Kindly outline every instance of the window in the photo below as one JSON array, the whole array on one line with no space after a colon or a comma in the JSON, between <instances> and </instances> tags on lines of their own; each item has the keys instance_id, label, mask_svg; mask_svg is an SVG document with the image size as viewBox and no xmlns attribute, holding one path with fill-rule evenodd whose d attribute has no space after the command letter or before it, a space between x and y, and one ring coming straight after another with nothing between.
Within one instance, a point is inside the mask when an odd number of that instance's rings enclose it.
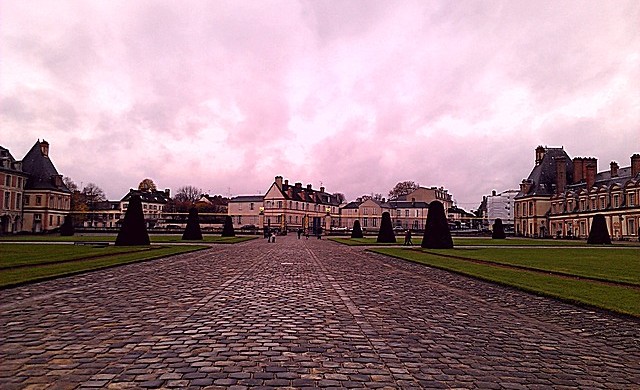
<instances>
[{"instance_id":1,"label":"window","mask_svg":"<svg viewBox=\"0 0 640 390\"><path fill-rule=\"evenodd\" d=\"M636 234L635 229L635 220L633 219L629 219L628 222L628 232L630 235L634 235Z\"/></svg>"},{"instance_id":2,"label":"window","mask_svg":"<svg viewBox=\"0 0 640 390\"><path fill-rule=\"evenodd\" d=\"M242 224L242 216L238 215L240 216L237 216L237 224Z\"/></svg>"},{"instance_id":3,"label":"window","mask_svg":"<svg viewBox=\"0 0 640 390\"><path fill-rule=\"evenodd\" d=\"M289 201L289 208L292 209L292 201Z\"/></svg>"},{"instance_id":4,"label":"window","mask_svg":"<svg viewBox=\"0 0 640 390\"><path fill-rule=\"evenodd\" d=\"M127 209L128 207L128 203L124 203L123 205L123 209Z\"/></svg>"},{"instance_id":5,"label":"window","mask_svg":"<svg viewBox=\"0 0 640 390\"><path fill-rule=\"evenodd\" d=\"M363 227L367 227L368 225L368 218L364 217L366 218L363 218Z\"/></svg>"},{"instance_id":6,"label":"window","mask_svg":"<svg viewBox=\"0 0 640 390\"><path fill-rule=\"evenodd\" d=\"M34 214L34 221L40 222L42 218L41 214Z\"/></svg>"},{"instance_id":7,"label":"window","mask_svg":"<svg viewBox=\"0 0 640 390\"><path fill-rule=\"evenodd\" d=\"M36 195L36 206L41 206L42 204L42 196L40 195Z\"/></svg>"},{"instance_id":8,"label":"window","mask_svg":"<svg viewBox=\"0 0 640 390\"><path fill-rule=\"evenodd\" d=\"M5 209L9 209L10 201L10 192L5 191L4 196L4 207Z\"/></svg>"},{"instance_id":9,"label":"window","mask_svg":"<svg viewBox=\"0 0 640 390\"><path fill-rule=\"evenodd\" d=\"M605 199L606 198L602 197L600 199L600 209L604 209L605 207Z\"/></svg>"},{"instance_id":10,"label":"window","mask_svg":"<svg viewBox=\"0 0 640 390\"><path fill-rule=\"evenodd\" d=\"M377 218L373 218L372 221L372 226L375 227L377 226Z\"/></svg>"},{"instance_id":11,"label":"window","mask_svg":"<svg viewBox=\"0 0 640 390\"><path fill-rule=\"evenodd\" d=\"M586 200L582 199L581 201L580 199L580 210L582 210L582 211L586 210Z\"/></svg>"},{"instance_id":12,"label":"window","mask_svg":"<svg viewBox=\"0 0 640 390\"><path fill-rule=\"evenodd\" d=\"M18 179L18 187L21 188L23 187L23 179L24 178L20 177Z\"/></svg>"},{"instance_id":13,"label":"window","mask_svg":"<svg viewBox=\"0 0 640 390\"><path fill-rule=\"evenodd\" d=\"M17 196L16 205L16 209L21 209L22 207L22 194L18 193Z\"/></svg>"},{"instance_id":14,"label":"window","mask_svg":"<svg viewBox=\"0 0 640 390\"><path fill-rule=\"evenodd\" d=\"M250 203L250 210L254 210L254 203L252 203L254 202Z\"/></svg>"},{"instance_id":15,"label":"window","mask_svg":"<svg viewBox=\"0 0 640 390\"><path fill-rule=\"evenodd\" d=\"M533 215L533 207L534 209L533 203L531 200L529 203L529 215Z\"/></svg>"},{"instance_id":16,"label":"window","mask_svg":"<svg viewBox=\"0 0 640 390\"><path fill-rule=\"evenodd\" d=\"M25 195L24 199L24 203L25 205L29 205L30 201L30 197L29 195Z\"/></svg>"},{"instance_id":17,"label":"window","mask_svg":"<svg viewBox=\"0 0 640 390\"><path fill-rule=\"evenodd\" d=\"M596 210L596 201L597 200L593 199L591 201L591 208L592 210Z\"/></svg>"},{"instance_id":18,"label":"window","mask_svg":"<svg viewBox=\"0 0 640 390\"><path fill-rule=\"evenodd\" d=\"M401 210L397 209L396 212L396 217L400 217L401 215Z\"/></svg>"},{"instance_id":19,"label":"window","mask_svg":"<svg viewBox=\"0 0 640 390\"><path fill-rule=\"evenodd\" d=\"M52 226L53 224L53 217L51 214L49 217L49 226Z\"/></svg>"},{"instance_id":20,"label":"window","mask_svg":"<svg viewBox=\"0 0 640 390\"><path fill-rule=\"evenodd\" d=\"M628 196L629 200L628 205L631 206L635 206L635 193L629 193Z\"/></svg>"},{"instance_id":21,"label":"window","mask_svg":"<svg viewBox=\"0 0 640 390\"><path fill-rule=\"evenodd\" d=\"M295 209L297 210L299 207L299 202L295 202Z\"/></svg>"},{"instance_id":22,"label":"window","mask_svg":"<svg viewBox=\"0 0 640 390\"><path fill-rule=\"evenodd\" d=\"M408 208L406 211L405 209L405 217L409 217L410 210L409 212Z\"/></svg>"},{"instance_id":23,"label":"window","mask_svg":"<svg viewBox=\"0 0 640 390\"><path fill-rule=\"evenodd\" d=\"M10 186L11 184L11 176L9 175L5 175L5 186Z\"/></svg>"},{"instance_id":24,"label":"window","mask_svg":"<svg viewBox=\"0 0 640 390\"><path fill-rule=\"evenodd\" d=\"M614 200L613 204L614 202L614 208L618 208L619 206L619 197L618 195L614 195L613 200Z\"/></svg>"},{"instance_id":25,"label":"window","mask_svg":"<svg viewBox=\"0 0 640 390\"><path fill-rule=\"evenodd\" d=\"M368 215L368 208L363 208L363 213L364 215Z\"/></svg>"},{"instance_id":26,"label":"window","mask_svg":"<svg viewBox=\"0 0 640 390\"><path fill-rule=\"evenodd\" d=\"M282 208L282 201L278 201L278 208Z\"/></svg>"}]
</instances>

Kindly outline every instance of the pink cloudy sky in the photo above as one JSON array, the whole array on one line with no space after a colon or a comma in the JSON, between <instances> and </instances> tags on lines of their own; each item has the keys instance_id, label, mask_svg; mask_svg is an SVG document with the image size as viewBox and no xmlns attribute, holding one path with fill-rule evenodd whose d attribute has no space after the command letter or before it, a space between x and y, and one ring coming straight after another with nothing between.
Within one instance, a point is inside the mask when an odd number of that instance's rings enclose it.
<instances>
[{"instance_id":1,"label":"pink cloudy sky","mask_svg":"<svg viewBox=\"0 0 640 390\"><path fill-rule=\"evenodd\" d=\"M118 199L147 176L166 189L192 184L212 193L238 195L267 190L275 175L345 194L349 200L366 193L387 193L398 181L413 180L425 186L445 186L464 209L476 208L484 194L514 188L531 170L536 145L564 146L570 156L598 156L601 170L613 159L628 167L631 154L640 151L640 5L638 1L316 1L0 1L0 143L20 159L39 137L51 142L51 156L59 171L79 183L96 182L111 199Z\"/></svg>"}]
</instances>

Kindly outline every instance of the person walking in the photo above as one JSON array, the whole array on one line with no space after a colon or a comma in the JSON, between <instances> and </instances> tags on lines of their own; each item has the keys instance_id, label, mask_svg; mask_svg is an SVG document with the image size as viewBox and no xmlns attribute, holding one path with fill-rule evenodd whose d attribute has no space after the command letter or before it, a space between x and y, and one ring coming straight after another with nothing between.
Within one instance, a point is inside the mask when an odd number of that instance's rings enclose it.
<instances>
[{"instance_id":1,"label":"person walking","mask_svg":"<svg viewBox=\"0 0 640 390\"><path fill-rule=\"evenodd\" d=\"M297 238L300 239L302 234L302 230L300 227L297 231Z\"/></svg>"},{"instance_id":2,"label":"person walking","mask_svg":"<svg viewBox=\"0 0 640 390\"><path fill-rule=\"evenodd\" d=\"M412 236L411 231L412 230L408 229L405 234L405 238L404 245L411 246L412 244Z\"/></svg>"}]
</instances>

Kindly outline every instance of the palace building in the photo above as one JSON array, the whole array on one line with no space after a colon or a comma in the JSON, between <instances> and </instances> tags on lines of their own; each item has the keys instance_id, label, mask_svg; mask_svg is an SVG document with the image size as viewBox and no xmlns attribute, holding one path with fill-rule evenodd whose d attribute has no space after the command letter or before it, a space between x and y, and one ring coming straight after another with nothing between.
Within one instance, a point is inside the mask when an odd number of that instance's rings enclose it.
<instances>
[{"instance_id":1,"label":"palace building","mask_svg":"<svg viewBox=\"0 0 640 390\"><path fill-rule=\"evenodd\" d=\"M523 180L515 200L515 222L516 234L531 237L547 236L584 238L588 236L594 215L601 214L605 216L610 235L615 239L634 239L638 237L638 228L640 224L640 208L638 201L640 194L640 154L634 154L630 159L630 165L622 168L614 161L610 163L609 170L598 172L598 160L592 157L575 157L571 159L563 149L538 146L536 150L535 166L527 179Z\"/></svg>"}]
</instances>

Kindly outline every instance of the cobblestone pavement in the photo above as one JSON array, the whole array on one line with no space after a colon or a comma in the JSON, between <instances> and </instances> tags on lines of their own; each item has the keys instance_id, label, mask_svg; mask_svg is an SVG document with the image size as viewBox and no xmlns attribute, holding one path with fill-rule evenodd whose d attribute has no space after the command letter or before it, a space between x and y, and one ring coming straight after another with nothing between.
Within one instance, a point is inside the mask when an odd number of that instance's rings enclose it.
<instances>
[{"instance_id":1,"label":"cobblestone pavement","mask_svg":"<svg viewBox=\"0 0 640 390\"><path fill-rule=\"evenodd\" d=\"M640 388L640 321L573 306L399 260L388 258L323 240L289 237L280 238L273 244L260 240L136 264L0 291L0 388L219 388L345 387L354 388Z\"/></svg>"}]
</instances>

